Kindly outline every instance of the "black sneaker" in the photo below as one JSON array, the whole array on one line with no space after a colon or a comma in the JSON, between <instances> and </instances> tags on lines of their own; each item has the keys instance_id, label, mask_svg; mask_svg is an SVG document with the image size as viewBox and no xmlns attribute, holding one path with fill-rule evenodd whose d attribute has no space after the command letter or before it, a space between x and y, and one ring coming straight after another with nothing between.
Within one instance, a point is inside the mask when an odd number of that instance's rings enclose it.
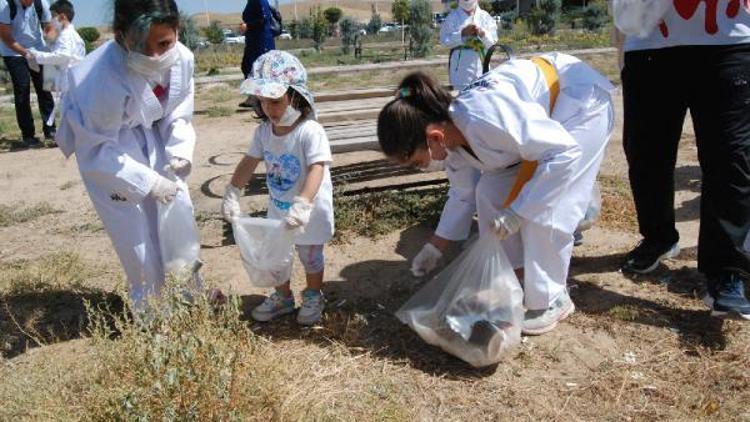
<instances>
[{"instance_id":1,"label":"black sneaker","mask_svg":"<svg viewBox=\"0 0 750 422\"><path fill-rule=\"evenodd\" d=\"M35 137L27 137L22 140L22 143L23 147L30 148L41 148L45 145Z\"/></svg>"},{"instance_id":2,"label":"black sneaker","mask_svg":"<svg viewBox=\"0 0 750 422\"><path fill-rule=\"evenodd\" d=\"M717 317L728 317L746 320L750 320L750 304L745 295L745 279L736 273L725 273L709 283L708 293L704 296L703 301L711 310L711 315Z\"/></svg>"},{"instance_id":3,"label":"black sneaker","mask_svg":"<svg viewBox=\"0 0 750 422\"><path fill-rule=\"evenodd\" d=\"M632 251L627 254L625 263L621 267L622 271L628 273L646 274L656 269L661 261L676 257L681 252L677 242L668 246L660 245L655 245L642 240Z\"/></svg>"}]
</instances>

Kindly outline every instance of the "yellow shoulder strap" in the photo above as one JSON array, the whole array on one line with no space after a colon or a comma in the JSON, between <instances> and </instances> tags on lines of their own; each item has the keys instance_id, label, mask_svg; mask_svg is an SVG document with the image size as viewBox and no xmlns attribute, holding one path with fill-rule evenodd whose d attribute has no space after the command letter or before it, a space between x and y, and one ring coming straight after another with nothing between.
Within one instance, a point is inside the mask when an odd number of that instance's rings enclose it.
<instances>
[{"instance_id":1,"label":"yellow shoulder strap","mask_svg":"<svg viewBox=\"0 0 750 422\"><path fill-rule=\"evenodd\" d=\"M550 115L554 107L560 91L560 86L559 77L555 68L548 60L542 57L535 57L530 60L539 67L543 74L550 92ZM533 177L538 165L538 161L531 161L523 160L520 165L519 171L513 186L503 205L504 208L509 207L519 194L525 184Z\"/></svg>"}]
</instances>

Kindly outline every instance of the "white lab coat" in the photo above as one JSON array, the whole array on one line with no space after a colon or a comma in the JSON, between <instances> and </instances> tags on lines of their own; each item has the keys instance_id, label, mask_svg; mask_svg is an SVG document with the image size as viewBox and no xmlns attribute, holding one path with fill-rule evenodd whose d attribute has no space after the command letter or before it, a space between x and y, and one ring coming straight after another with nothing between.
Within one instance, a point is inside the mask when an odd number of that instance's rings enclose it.
<instances>
[{"instance_id":1,"label":"white lab coat","mask_svg":"<svg viewBox=\"0 0 750 422\"><path fill-rule=\"evenodd\" d=\"M443 46L452 49L464 45L464 41L461 35L462 28L473 23L485 31L485 35L482 39L485 49L488 49L498 41L496 21L485 11L477 7L473 15L469 15L460 7L455 9L447 16L440 29L440 41ZM449 80L453 87L458 90L462 89L482 74L482 60L478 53L470 49L461 48L453 51L450 58Z\"/></svg>"},{"instance_id":2,"label":"white lab coat","mask_svg":"<svg viewBox=\"0 0 750 422\"><path fill-rule=\"evenodd\" d=\"M158 294L164 282L164 272L159 245L157 221L157 204L149 194L158 174L164 175L163 169L171 157L192 161L196 135L192 123L194 100L193 55L184 45L177 43L180 59L169 71L167 92L160 101L153 92L153 88L145 78L129 70L126 64L127 53L118 43L110 41L93 52L83 61L69 70L69 89L63 99L61 123L55 139L66 158L75 152L82 178L97 212L102 220L124 268L130 287L130 295L137 309L144 309L149 295ZM192 209L185 180L177 180L183 191L175 200Z\"/></svg>"},{"instance_id":3,"label":"white lab coat","mask_svg":"<svg viewBox=\"0 0 750 422\"><path fill-rule=\"evenodd\" d=\"M480 232L487 232L492 220L500 211L515 180L520 160L539 161L539 167L510 207L525 221L519 233L505 240L504 245L514 268L525 268L525 304L528 309L547 309L564 290L572 250L573 232L585 214L599 167L614 125L614 116L611 95L613 87L606 78L574 57L554 53L543 55L557 68L561 90L554 109L550 114L550 94L545 77L537 65L528 60L514 59L489 72L459 94L450 107L451 117L468 142L478 159L463 149L450 150L446 165L451 188L436 234L447 239L458 240L467 238L475 206L478 212Z\"/></svg>"},{"instance_id":4,"label":"white lab coat","mask_svg":"<svg viewBox=\"0 0 750 422\"><path fill-rule=\"evenodd\" d=\"M44 74L45 80L52 79L52 86L48 90L62 93L66 91L67 79L66 70L82 60L86 56L85 43L77 32L73 24L70 24L61 31L54 43L47 47L49 51L31 50L36 62L40 65L44 65Z\"/></svg>"}]
</instances>

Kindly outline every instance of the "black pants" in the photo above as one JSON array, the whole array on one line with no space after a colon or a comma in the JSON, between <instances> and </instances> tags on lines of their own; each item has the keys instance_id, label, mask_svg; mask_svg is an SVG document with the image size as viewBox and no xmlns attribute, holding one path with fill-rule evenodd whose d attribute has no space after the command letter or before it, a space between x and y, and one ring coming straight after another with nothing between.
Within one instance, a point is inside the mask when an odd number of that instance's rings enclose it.
<instances>
[{"instance_id":1,"label":"black pants","mask_svg":"<svg viewBox=\"0 0 750 422\"><path fill-rule=\"evenodd\" d=\"M29 69L26 59L22 57L4 56L3 59L11 77L14 93L16 117L18 125L21 130L23 138L27 138L35 136L35 126L30 103L30 88L32 82L36 92L43 121L43 128L45 136L48 137L54 133L55 129L54 122L51 127L46 124L54 108L54 101L50 92L43 90L43 81L42 72L35 72Z\"/></svg>"},{"instance_id":2,"label":"black pants","mask_svg":"<svg viewBox=\"0 0 750 422\"><path fill-rule=\"evenodd\" d=\"M750 227L750 44L736 46L686 46L626 53L622 76L624 95L624 147L629 166L629 174L641 233L646 241L668 244L678 241L678 234L675 228L674 197L674 172L678 147L687 110L691 115L695 131L700 165L702 171L700 225L698 248L698 269L709 277L728 271L750 274L750 259L741 248Z\"/></svg>"}]
</instances>

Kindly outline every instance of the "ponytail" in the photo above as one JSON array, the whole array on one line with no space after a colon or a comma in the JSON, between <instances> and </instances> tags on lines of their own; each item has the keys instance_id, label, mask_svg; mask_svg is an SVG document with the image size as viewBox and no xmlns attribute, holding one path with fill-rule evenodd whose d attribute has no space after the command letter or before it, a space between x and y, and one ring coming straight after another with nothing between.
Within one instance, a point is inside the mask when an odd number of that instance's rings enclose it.
<instances>
[{"instance_id":1,"label":"ponytail","mask_svg":"<svg viewBox=\"0 0 750 422\"><path fill-rule=\"evenodd\" d=\"M377 135L381 148L386 156L402 161L408 160L418 148L427 148L426 133L426 126L432 123L446 122L451 120L448 110L452 98L449 92L444 89L433 78L422 72L415 72L406 76L398 87L396 98L388 103L380 112L377 124Z\"/></svg>"}]
</instances>

